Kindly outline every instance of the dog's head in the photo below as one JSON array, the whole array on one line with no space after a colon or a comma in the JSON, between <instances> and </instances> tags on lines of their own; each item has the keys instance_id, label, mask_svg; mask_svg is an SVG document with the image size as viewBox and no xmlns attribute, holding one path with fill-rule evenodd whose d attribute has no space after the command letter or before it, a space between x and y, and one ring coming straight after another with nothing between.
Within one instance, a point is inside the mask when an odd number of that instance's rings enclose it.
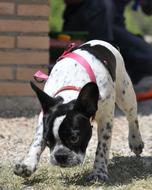
<instances>
[{"instance_id":1,"label":"dog's head","mask_svg":"<svg viewBox=\"0 0 152 190\"><path fill-rule=\"evenodd\" d=\"M82 163L84 159L86 151L87 146L92 135L92 131L91 120L95 115L97 108L99 96L99 92L98 88L96 84L92 82L90 82L83 87L80 92L77 99L72 101L65 104L63 98L59 97L53 98L49 96L35 85L31 83L32 88L36 93L39 100L41 104L43 112L43 123L44 131L43 133L46 143L50 149L51 155L51 164L58 165L64 167L76 165Z\"/></svg>"}]
</instances>

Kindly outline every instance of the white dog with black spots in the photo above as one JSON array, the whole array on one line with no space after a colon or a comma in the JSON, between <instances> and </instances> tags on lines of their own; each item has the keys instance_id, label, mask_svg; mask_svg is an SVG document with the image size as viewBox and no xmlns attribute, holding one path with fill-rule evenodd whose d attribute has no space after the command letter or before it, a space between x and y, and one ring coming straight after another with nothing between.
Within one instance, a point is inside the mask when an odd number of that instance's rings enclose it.
<instances>
[{"instance_id":1,"label":"white dog with black spots","mask_svg":"<svg viewBox=\"0 0 152 190\"><path fill-rule=\"evenodd\" d=\"M50 150L50 160L53 165L57 165L63 167L73 166L84 162L85 155L87 146L92 135L92 120L96 119L98 126L98 144L93 168L87 177L87 180L95 180L104 181L108 179L108 164L114 116L115 102L125 114L129 124L129 133L128 137L130 149L137 155L140 155L144 146L139 129L137 113L137 105L136 98L131 81L126 71L123 59L119 51L110 44L104 41L96 40L92 40L74 49L73 52L83 57L88 62L92 69L96 78L96 83L91 81L86 69L76 60L72 59L68 56L58 61L53 68L45 85L44 91L40 89L33 83L30 84L36 93L42 107L42 111L39 116L38 124L33 142L24 160L16 164L14 170L15 174L24 177L30 176L37 168L41 153L42 153L46 146L48 146ZM76 87L82 90L76 90L68 89L60 91L58 90L67 85Z\"/></svg>"}]
</instances>

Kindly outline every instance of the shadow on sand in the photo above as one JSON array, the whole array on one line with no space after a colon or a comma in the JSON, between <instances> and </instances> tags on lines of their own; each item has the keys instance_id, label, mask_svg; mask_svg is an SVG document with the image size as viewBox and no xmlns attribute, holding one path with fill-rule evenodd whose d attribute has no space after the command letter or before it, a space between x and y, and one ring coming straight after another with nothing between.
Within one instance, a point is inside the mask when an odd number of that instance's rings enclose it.
<instances>
[{"instance_id":1,"label":"shadow on sand","mask_svg":"<svg viewBox=\"0 0 152 190\"><path fill-rule=\"evenodd\" d=\"M109 171L109 181L105 182L104 183L105 186L110 186L123 185L132 183L132 181L136 179L136 180L141 179L145 179L149 176L152 175L152 157L116 157L112 159L108 169ZM85 172L80 174L80 173L75 174L67 179L68 178L65 179L67 185L72 185L89 186L93 185L93 182L86 182L86 176L87 176L89 171L85 171ZM84 176L82 177L80 179L80 176Z\"/></svg>"}]
</instances>

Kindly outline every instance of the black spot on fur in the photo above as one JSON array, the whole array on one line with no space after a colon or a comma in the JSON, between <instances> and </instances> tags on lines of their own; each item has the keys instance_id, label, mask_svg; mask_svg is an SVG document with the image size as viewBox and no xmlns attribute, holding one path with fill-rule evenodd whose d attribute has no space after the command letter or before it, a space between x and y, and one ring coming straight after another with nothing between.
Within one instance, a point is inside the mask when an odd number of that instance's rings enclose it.
<instances>
[{"instance_id":1,"label":"black spot on fur","mask_svg":"<svg viewBox=\"0 0 152 190\"><path fill-rule=\"evenodd\" d=\"M106 129L109 131L111 131L112 127L113 126L109 123L107 123Z\"/></svg>"},{"instance_id":2,"label":"black spot on fur","mask_svg":"<svg viewBox=\"0 0 152 190\"><path fill-rule=\"evenodd\" d=\"M135 120L135 125L136 123L137 128L139 128L139 125L138 120Z\"/></svg>"},{"instance_id":3,"label":"black spot on fur","mask_svg":"<svg viewBox=\"0 0 152 190\"><path fill-rule=\"evenodd\" d=\"M103 164L100 166L104 169L105 169L105 165Z\"/></svg>"},{"instance_id":4,"label":"black spot on fur","mask_svg":"<svg viewBox=\"0 0 152 190\"><path fill-rule=\"evenodd\" d=\"M106 147L106 143L103 143L103 147Z\"/></svg>"},{"instance_id":5,"label":"black spot on fur","mask_svg":"<svg viewBox=\"0 0 152 190\"><path fill-rule=\"evenodd\" d=\"M101 174L105 174L105 170L102 168L98 168L97 173L99 174L103 173Z\"/></svg>"},{"instance_id":6,"label":"black spot on fur","mask_svg":"<svg viewBox=\"0 0 152 190\"><path fill-rule=\"evenodd\" d=\"M105 134L103 137L103 139L107 140L111 137L109 135Z\"/></svg>"},{"instance_id":7,"label":"black spot on fur","mask_svg":"<svg viewBox=\"0 0 152 190\"><path fill-rule=\"evenodd\" d=\"M41 146L41 143L39 142L33 145L35 146L32 147L36 147Z\"/></svg>"},{"instance_id":8,"label":"black spot on fur","mask_svg":"<svg viewBox=\"0 0 152 190\"><path fill-rule=\"evenodd\" d=\"M132 138L136 139L134 138L136 138L134 134L133 133Z\"/></svg>"},{"instance_id":9,"label":"black spot on fur","mask_svg":"<svg viewBox=\"0 0 152 190\"><path fill-rule=\"evenodd\" d=\"M97 149L96 154L97 156L99 152L99 151Z\"/></svg>"},{"instance_id":10,"label":"black spot on fur","mask_svg":"<svg viewBox=\"0 0 152 190\"><path fill-rule=\"evenodd\" d=\"M122 92L124 95L126 93L124 89Z\"/></svg>"},{"instance_id":11,"label":"black spot on fur","mask_svg":"<svg viewBox=\"0 0 152 190\"><path fill-rule=\"evenodd\" d=\"M108 162L106 158L105 161L106 165Z\"/></svg>"},{"instance_id":12,"label":"black spot on fur","mask_svg":"<svg viewBox=\"0 0 152 190\"><path fill-rule=\"evenodd\" d=\"M103 63L108 70L114 82L116 78L116 59L114 55L107 47L101 45L97 45L91 46L90 44L86 44L81 46L78 48L86 51L87 51L93 55L99 60Z\"/></svg>"},{"instance_id":13,"label":"black spot on fur","mask_svg":"<svg viewBox=\"0 0 152 190\"><path fill-rule=\"evenodd\" d=\"M106 154L107 150L105 147L103 150L104 154Z\"/></svg>"}]
</instances>

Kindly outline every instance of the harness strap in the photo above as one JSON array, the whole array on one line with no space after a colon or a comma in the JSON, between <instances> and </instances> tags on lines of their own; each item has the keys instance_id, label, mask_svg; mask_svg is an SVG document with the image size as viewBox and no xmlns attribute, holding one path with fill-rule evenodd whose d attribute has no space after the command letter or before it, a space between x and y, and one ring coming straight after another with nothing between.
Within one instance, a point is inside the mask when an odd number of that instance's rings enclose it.
<instances>
[{"instance_id":1,"label":"harness strap","mask_svg":"<svg viewBox=\"0 0 152 190\"><path fill-rule=\"evenodd\" d=\"M80 87L72 86L64 86L58 90L54 95L53 97L54 97L59 93L63 91L68 90L78 91L78 92L82 89Z\"/></svg>"},{"instance_id":2,"label":"harness strap","mask_svg":"<svg viewBox=\"0 0 152 190\"><path fill-rule=\"evenodd\" d=\"M81 65L84 67L88 74L91 81L96 83L96 78L94 73L90 65L86 59L80 55L74 52L70 52L75 49L75 44L73 43L69 45L68 49L64 51L62 55L59 57L57 61L59 61L64 58L70 58L76 61ZM48 75L47 75L40 71L39 71L34 74L34 79L38 81L38 82L42 82L47 80L48 79ZM71 90L80 91L81 89L80 87L72 86L64 86L60 88L54 95L55 96L59 93L66 90Z\"/></svg>"},{"instance_id":3,"label":"harness strap","mask_svg":"<svg viewBox=\"0 0 152 190\"><path fill-rule=\"evenodd\" d=\"M68 53L62 56L62 58L67 58L65 57L73 59L78 62L78 63L84 67L87 72L89 76L91 81L96 83L96 78L94 73L90 65L86 59L80 55L74 52L69 52L71 53Z\"/></svg>"},{"instance_id":4,"label":"harness strap","mask_svg":"<svg viewBox=\"0 0 152 190\"><path fill-rule=\"evenodd\" d=\"M34 79L38 82L42 82L47 80L48 79L48 75L47 75L41 71L40 70L36 72L33 77L34 77Z\"/></svg>"}]
</instances>

